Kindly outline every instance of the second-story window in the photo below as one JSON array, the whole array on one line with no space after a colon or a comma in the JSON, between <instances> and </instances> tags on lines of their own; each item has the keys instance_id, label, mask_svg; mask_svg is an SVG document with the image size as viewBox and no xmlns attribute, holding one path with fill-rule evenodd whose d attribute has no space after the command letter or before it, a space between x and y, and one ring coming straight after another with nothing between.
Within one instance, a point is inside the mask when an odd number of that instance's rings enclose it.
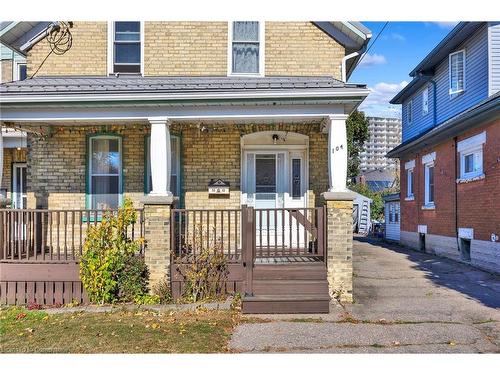
<instances>
[{"instance_id":1,"label":"second-story window","mask_svg":"<svg viewBox=\"0 0 500 375\"><path fill-rule=\"evenodd\" d=\"M248 21L237 21L232 23L231 48L231 59L230 74L260 74L262 70L261 63L261 46L262 34L260 22Z\"/></svg>"},{"instance_id":2,"label":"second-story window","mask_svg":"<svg viewBox=\"0 0 500 375\"><path fill-rule=\"evenodd\" d=\"M422 114L424 115L428 114L429 110L429 100L428 102L429 96L429 87L426 87L422 93Z\"/></svg>"},{"instance_id":3,"label":"second-story window","mask_svg":"<svg viewBox=\"0 0 500 375\"><path fill-rule=\"evenodd\" d=\"M141 27L140 22L114 22L113 55L113 73L141 73Z\"/></svg>"},{"instance_id":4,"label":"second-story window","mask_svg":"<svg viewBox=\"0 0 500 375\"><path fill-rule=\"evenodd\" d=\"M460 51L456 52L449 55L449 86L450 84L449 93L452 94L456 94L464 91L465 87L465 50Z\"/></svg>"},{"instance_id":5,"label":"second-story window","mask_svg":"<svg viewBox=\"0 0 500 375\"><path fill-rule=\"evenodd\" d=\"M413 115L412 111L413 107L412 109L413 104L412 100L410 100L407 105L407 119L408 123L411 123L413 119Z\"/></svg>"}]
</instances>

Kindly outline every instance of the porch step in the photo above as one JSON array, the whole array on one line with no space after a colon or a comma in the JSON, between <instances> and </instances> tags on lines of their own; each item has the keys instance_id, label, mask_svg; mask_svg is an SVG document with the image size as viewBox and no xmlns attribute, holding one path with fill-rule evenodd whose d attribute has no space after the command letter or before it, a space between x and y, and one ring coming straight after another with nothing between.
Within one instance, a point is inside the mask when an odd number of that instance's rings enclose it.
<instances>
[{"instance_id":1,"label":"porch step","mask_svg":"<svg viewBox=\"0 0 500 375\"><path fill-rule=\"evenodd\" d=\"M269 264L261 264L255 265L253 273L254 280L326 280L327 274L327 270L325 264L321 262L306 264L302 263L292 264L281 264L277 265Z\"/></svg>"},{"instance_id":2,"label":"porch step","mask_svg":"<svg viewBox=\"0 0 500 375\"><path fill-rule=\"evenodd\" d=\"M312 294L302 295L298 294L294 295L266 295L244 296L242 300L242 312L248 314L284 313L290 314L299 313L329 313L329 304L330 300L328 294L321 294Z\"/></svg>"},{"instance_id":3,"label":"porch step","mask_svg":"<svg viewBox=\"0 0 500 375\"><path fill-rule=\"evenodd\" d=\"M323 294L328 295L328 284L325 276L325 280L296 280L298 279L290 280L258 280L254 279L253 284L253 292L255 296L264 295L288 295L293 296L297 294L303 295L318 294Z\"/></svg>"}]
</instances>

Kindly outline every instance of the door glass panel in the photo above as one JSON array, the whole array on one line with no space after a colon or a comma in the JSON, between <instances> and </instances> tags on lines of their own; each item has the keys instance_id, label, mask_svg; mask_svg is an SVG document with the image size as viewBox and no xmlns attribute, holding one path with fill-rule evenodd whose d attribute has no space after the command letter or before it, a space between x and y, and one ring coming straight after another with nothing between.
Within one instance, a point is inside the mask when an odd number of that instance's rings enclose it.
<instances>
[{"instance_id":1,"label":"door glass panel","mask_svg":"<svg viewBox=\"0 0 500 375\"><path fill-rule=\"evenodd\" d=\"M292 159L292 198L296 199L300 199L302 195L301 192L301 160L299 159Z\"/></svg>"},{"instance_id":2,"label":"door glass panel","mask_svg":"<svg viewBox=\"0 0 500 375\"><path fill-rule=\"evenodd\" d=\"M255 172L256 178L256 193L276 193L276 155L256 155L256 168Z\"/></svg>"}]
</instances>

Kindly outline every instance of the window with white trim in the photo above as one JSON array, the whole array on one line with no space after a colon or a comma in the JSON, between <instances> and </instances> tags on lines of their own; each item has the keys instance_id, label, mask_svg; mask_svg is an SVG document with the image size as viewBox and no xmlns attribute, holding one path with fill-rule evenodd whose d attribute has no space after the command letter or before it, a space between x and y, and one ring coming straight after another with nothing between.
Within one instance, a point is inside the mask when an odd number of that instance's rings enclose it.
<instances>
[{"instance_id":1,"label":"window with white trim","mask_svg":"<svg viewBox=\"0 0 500 375\"><path fill-rule=\"evenodd\" d=\"M141 22L136 21L134 22L114 22L113 37L113 73L141 73Z\"/></svg>"},{"instance_id":2,"label":"window with white trim","mask_svg":"<svg viewBox=\"0 0 500 375\"><path fill-rule=\"evenodd\" d=\"M429 111L429 87L426 87L422 93L422 113L423 115L427 115Z\"/></svg>"},{"instance_id":3,"label":"window with white trim","mask_svg":"<svg viewBox=\"0 0 500 375\"><path fill-rule=\"evenodd\" d=\"M461 50L450 54L449 57L449 94L456 94L461 92L465 90L465 50Z\"/></svg>"},{"instance_id":4,"label":"window with white trim","mask_svg":"<svg viewBox=\"0 0 500 375\"><path fill-rule=\"evenodd\" d=\"M255 21L235 21L230 24L230 64L229 68L230 74L262 74L263 70L263 53L262 49L263 31L263 23Z\"/></svg>"},{"instance_id":5,"label":"window with white trim","mask_svg":"<svg viewBox=\"0 0 500 375\"><path fill-rule=\"evenodd\" d=\"M173 195L178 197L180 194L180 138L176 136L171 136L171 172L170 189ZM147 136L145 143L146 153L145 152L146 164L146 184L145 191L148 195L152 190L152 179L151 174L150 151L150 136Z\"/></svg>"},{"instance_id":6,"label":"window with white trim","mask_svg":"<svg viewBox=\"0 0 500 375\"><path fill-rule=\"evenodd\" d=\"M424 198L425 206L434 206L434 191L435 181L434 166L434 162L431 162L424 165L425 177L425 185Z\"/></svg>"},{"instance_id":7,"label":"window with white trim","mask_svg":"<svg viewBox=\"0 0 500 375\"><path fill-rule=\"evenodd\" d=\"M408 169L407 170L407 193L406 197L409 198L413 198L414 196L413 187L414 173L414 169L412 168Z\"/></svg>"},{"instance_id":8,"label":"window with white trim","mask_svg":"<svg viewBox=\"0 0 500 375\"><path fill-rule=\"evenodd\" d=\"M486 140L486 133L483 132L474 136L461 141L457 145L457 152L459 152L460 158L460 179L469 179L482 176L484 172L483 169L483 145Z\"/></svg>"},{"instance_id":9,"label":"window with white trim","mask_svg":"<svg viewBox=\"0 0 500 375\"><path fill-rule=\"evenodd\" d=\"M413 101L411 100L410 100L407 105L407 119L408 123L411 123L413 119L412 108Z\"/></svg>"},{"instance_id":10,"label":"window with white trim","mask_svg":"<svg viewBox=\"0 0 500 375\"><path fill-rule=\"evenodd\" d=\"M87 207L91 209L115 209L120 206L122 199L122 140L120 136L110 135L98 135L89 137L88 147L87 194Z\"/></svg>"}]
</instances>

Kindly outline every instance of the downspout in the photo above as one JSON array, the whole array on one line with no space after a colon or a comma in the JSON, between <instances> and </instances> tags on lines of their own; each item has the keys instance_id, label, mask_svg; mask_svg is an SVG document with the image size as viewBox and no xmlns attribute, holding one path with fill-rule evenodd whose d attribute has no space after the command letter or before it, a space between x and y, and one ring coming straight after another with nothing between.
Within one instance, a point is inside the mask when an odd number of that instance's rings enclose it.
<instances>
[{"instance_id":1,"label":"downspout","mask_svg":"<svg viewBox=\"0 0 500 375\"><path fill-rule=\"evenodd\" d=\"M341 66L342 77L342 81L345 82L347 81L347 76L346 61L350 59L361 55L366 51L367 45L365 44L361 49L343 57L342 59Z\"/></svg>"},{"instance_id":2,"label":"downspout","mask_svg":"<svg viewBox=\"0 0 500 375\"><path fill-rule=\"evenodd\" d=\"M455 228L456 236L457 248L460 253L459 233L458 224L458 182L457 184L458 177L458 170L457 149L457 137L453 137L454 143L454 151L453 149L454 155L454 180L453 182L455 186L454 192L455 206Z\"/></svg>"}]
</instances>

